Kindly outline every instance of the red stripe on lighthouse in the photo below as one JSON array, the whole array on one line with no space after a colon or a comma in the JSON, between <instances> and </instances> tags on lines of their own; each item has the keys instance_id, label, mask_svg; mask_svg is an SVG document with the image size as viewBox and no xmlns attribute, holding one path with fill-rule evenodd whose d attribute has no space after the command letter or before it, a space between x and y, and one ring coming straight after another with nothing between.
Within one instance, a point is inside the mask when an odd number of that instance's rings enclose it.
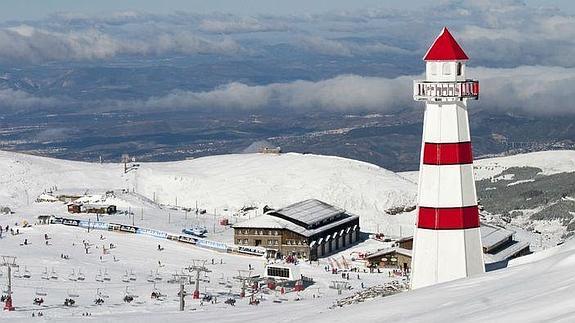
<instances>
[{"instance_id":1,"label":"red stripe on lighthouse","mask_svg":"<svg viewBox=\"0 0 575 323\"><path fill-rule=\"evenodd\" d=\"M472 153L471 142L451 143L429 143L425 142L424 149L423 163L430 165L444 165L465 164L469 164L473 162L473 157Z\"/></svg>"},{"instance_id":2,"label":"red stripe on lighthouse","mask_svg":"<svg viewBox=\"0 0 575 323\"><path fill-rule=\"evenodd\" d=\"M420 207L419 210L418 225L417 223L418 228L438 230L463 229L475 228L479 227L479 212L477 206L470 206L468 207L443 208Z\"/></svg>"}]
</instances>

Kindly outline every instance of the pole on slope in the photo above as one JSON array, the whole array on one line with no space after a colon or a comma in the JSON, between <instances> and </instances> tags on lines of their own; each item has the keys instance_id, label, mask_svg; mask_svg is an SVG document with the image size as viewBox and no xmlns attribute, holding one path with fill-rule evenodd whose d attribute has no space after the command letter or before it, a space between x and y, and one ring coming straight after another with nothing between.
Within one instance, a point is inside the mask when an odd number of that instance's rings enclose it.
<instances>
[{"instance_id":1,"label":"pole on slope","mask_svg":"<svg viewBox=\"0 0 575 323\"><path fill-rule=\"evenodd\" d=\"M214 209L213 222L213 232L215 235L216 231L216 209Z\"/></svg>"},{"instance_id":2,"label":"pole on slope","mask_svg":"<svg viewBox=\"0 0 575 323\"><path fill-rule=\"evenodd\" d=\"M180 285L179 308L180 311L184 311L185 306L184 293L184 283L182 279L180 282Z\"/></svg>"},{"instance_id":3,"label":"pole on slope","mask_svg":"<svg viewBox=\"0 0 575 323\"><path fill-rule=\"evenodd\" d=\"M7 297L5 301L4 310L7 311L14 311L14 309L12 297L12 273L11 271L12 267L18 267L16 264L16 257L12 256L2 256L2 263L0 263L0 266L6 266L7 268L8 280Z\"/></svg>"}]
</instances>

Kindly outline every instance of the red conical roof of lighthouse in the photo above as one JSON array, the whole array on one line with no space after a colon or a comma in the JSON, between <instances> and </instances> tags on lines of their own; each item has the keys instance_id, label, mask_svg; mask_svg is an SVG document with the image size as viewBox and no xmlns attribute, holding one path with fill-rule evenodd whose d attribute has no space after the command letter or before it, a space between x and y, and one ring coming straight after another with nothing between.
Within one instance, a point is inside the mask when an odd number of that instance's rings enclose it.
<instances>
[{"instance_id":1,"label":"red conical roof of lighthouse","mask_svg":"<svg viewBox=\"0 0 575 323\"><path fill-rule=\"evenodd\" d=\"M436 39L432 46L429 49L423 59L426 61L444 61L463 60L467 60L468 57L446 27L444 27L440 35Z\"/></svg>"}]
</instances>

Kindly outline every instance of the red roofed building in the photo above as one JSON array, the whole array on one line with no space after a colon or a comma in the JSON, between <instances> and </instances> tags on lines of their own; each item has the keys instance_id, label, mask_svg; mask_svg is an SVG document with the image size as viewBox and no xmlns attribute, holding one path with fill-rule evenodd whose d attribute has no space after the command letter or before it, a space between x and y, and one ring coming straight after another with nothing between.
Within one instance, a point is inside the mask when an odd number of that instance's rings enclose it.
<instances>
[{"instance_id":1,"label":"red roofed building","mask_svg":"<svg viewBox=\"0 0 575 323\"><path fill-rule=\"evenodd\" d=\"M443 61L464 60L468 60L468 57L446 27L445 27L424 56L424 61Z\"/></svg>"}]
</instances>

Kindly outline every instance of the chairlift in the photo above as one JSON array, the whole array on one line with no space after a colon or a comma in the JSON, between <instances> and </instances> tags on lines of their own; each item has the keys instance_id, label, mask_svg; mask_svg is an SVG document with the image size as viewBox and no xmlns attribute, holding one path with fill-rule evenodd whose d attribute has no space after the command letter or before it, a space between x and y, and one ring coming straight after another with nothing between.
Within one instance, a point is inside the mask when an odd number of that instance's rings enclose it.
<instances>
[{"instance_id":1,"label":"chairlift","mask_svg":"<svg viewBox=\"0 0 575 323\"><path fill-rule=\"evenodd\" d=\"M149 282L153 282L155 281L155 277L152 270L151 272L150 270L150 273L147 278L147 281Z\"/></svg>"},{"instance_id":2,"label":"chairlift","mask_svg":"<svg viewBox=\"0 0 575 323\"><path fill-rule=\"evenodd\" d=\"M40 296L47 296L47 293L45 289L41 287L37 287L35 290L35 295Z\"/></svg>"},{"instance_id":3,"label":"chairlift","mask_svg":"<svg viewBox=\"0 0 575 323\"><path fill-rule=\"evenodd\" d=\"M26 266L25 267L24 274L21 276L26 279L30 279L31 278L31 274L29 270L28 270Z\"/></svg>"},{"instance_id":4,"label":"chairlift","mask_svg":"<svg viewBox=\"0 0 575 323\"><path fill-rule=\"evenodd\" d=\"M133 272L133 270L130 271L129 280L132 281L136 281L137 277L136 276Z\"/></svg>"},{"instance_id":5,"label":"chairlift","mask_svg":"<svg viewBox=\"0 0 575 323\"><path fill-rule=\"evenodd\" d=\"M122 282L130 282L129 276L127 270L126 271L122 279Z\"/></svg>"},{"instance_id":6,"label":"chairlift","mask_svg":"<svg viewBox=\"0 0 575 323\"><path fill-rule=\"evenodd\" d=\"M103 279L102 274L100 269L97 275L96 274L95 280L98 282L103 282Z\"/></svg>"},{"instance_id":7,"label":"chairlift","mask_svg":"<svg viewBox=\"0 0 575 323\"><path fill-rule=\"evenodd\" d=\"M75 302L75 300L71 298L66 298L64 302L64 305L69 307L74 306Z\"/></svg>"},{"instance_id":8,"label":"chairlift","mask_svg":"<svg viewBox=\"0 0 575 323\"><path fill-rule=\"evenodd\" d=\"M12 274L13 277L16 278L22 278L22 275L20 271L20 267L17 267L15 271Z\"/></svg>"},{"instance_id":9,"label":"chairlift","mask_svg":"<svg viewBox=\"0 0 575 323\"><path fill-rule=\"evenodd\" d=\"M58 278L58 276L55 270L54 269L53 267L50 275L50 279L55 280L59 279Z\"/></svg>"},{"instance_id":10,"label":"chairlift","mask_svg":"<svg viewBox=\"0 0 575 323\"><path fill-rule=\"evenodd\" d=\"M41 279L48 280L50 279L50 277L48 273L47 267L45 267L45 269L41 277Z\"/></svg>"},{"instance_id":11,"label":"chairlift","mask_svg":"<svg viewBox=\"0 0 575 323\"><path fill-rule=\"evenodd\" d=\"M102 291L102 290L98 288L97 291L97 297L100 297L105 299L109 298L109 295L104 292L106 291Z\"/></svg>"},{"instance_id":12,"label":"chairlift","mask_svg":"<svg viewBox=\"0 0 575 323\"><path fill-rule=\"evenodd\" d=\"M107 269L105 269L104 274L102 277L103 281L111 281L111 276L108 274Z\"/></svg>"},{"instance_id":13,"label":"chairlift","mask_svg":"<svg viewBox=\"0 0 575 323\"><path fill-rule=\"evenodd\" d=\"M81 269L78 269L78 273L76 278L77 278L78 281L83 281L85 280L85 276L81 271Z\"/></svg>"},{"instance_id":14,"label":"chairlift","mask_svg":"<svg viewBox=\"0 0 575 323\"><path fill-rule=\"evenodd\" d=\"M77 290L76 289L72 289L67 291L69 299L70 298L78 298L80 296Z\"/></svg>"},{"instance_id":15,"label":"chairlift","mask_svg":"<svg viewBox=\"0 0 575 323\"><path fill-rule=\"evenodd\" d=\"M123 302L129 303L133 301L136 297L139 297L130 291L128 286L127 286L125 291L125 295L123 299L125 301Z\"/></svg>"},{"instance_id":16,"label":"chairlift","mask_svg":"<svg viewBox=\"0 0 575 323\"><path fill-rule=\"evenodd\" d=\"M157 288L155 283L154 282L154 287L152 292L151 295L151 299L154 299L162 301L165 300L166 296L166 295L161 293L161 291Z\"/></svg>"},{"instance_id":17,"label":"chairlift","mask_svg":"<svg viewBox=\"0 0 575 323\"><path fill-rule=\"evenodd\" d=\"M72 271L70 275L68 275L68 280L73 281L77 281L77 277L75 273L75 271L73 268Z\"/></svg>"}]
</instances>

